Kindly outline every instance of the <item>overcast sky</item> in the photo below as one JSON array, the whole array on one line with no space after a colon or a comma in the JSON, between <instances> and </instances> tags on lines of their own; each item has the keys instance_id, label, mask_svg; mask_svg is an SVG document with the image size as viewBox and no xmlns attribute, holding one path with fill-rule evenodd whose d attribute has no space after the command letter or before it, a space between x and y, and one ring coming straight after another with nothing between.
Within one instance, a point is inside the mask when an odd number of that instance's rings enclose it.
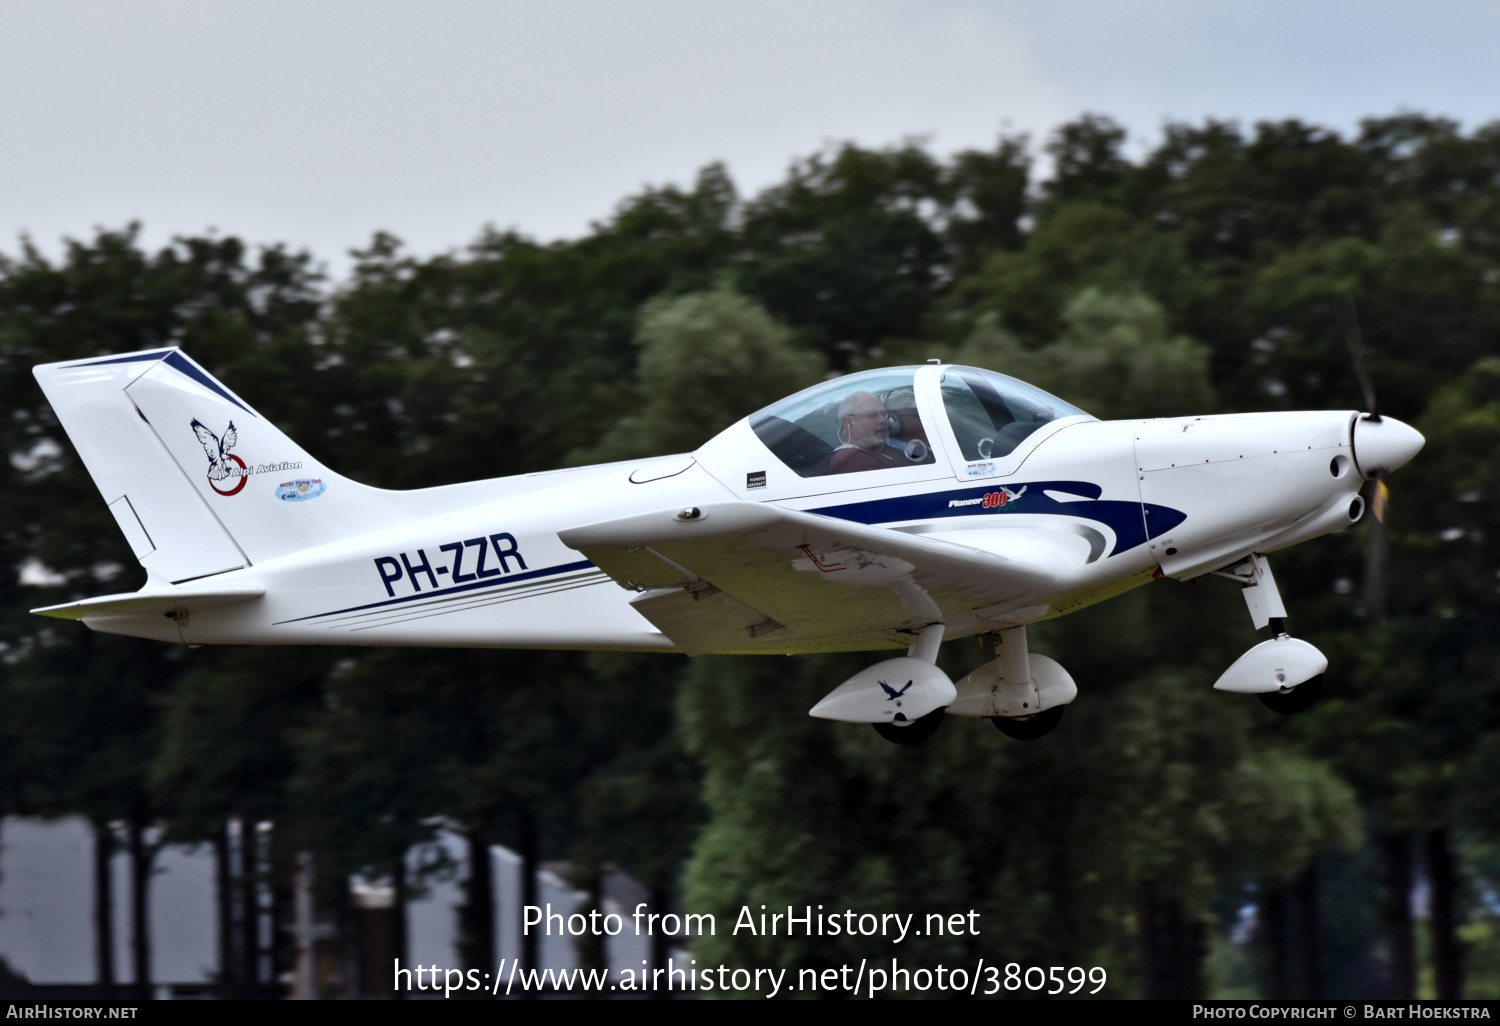
<instances>
[{"instance_id":1,"label":"overcast sky","mask_svg":"<svg viewBox=\"0 0 1500 1026\"><path fill-rule=\"evenodd\" d=\"M1490 0L1299 0L1052 0L745 0L553 0L549 2L336 0L0 0L0 252L14 254L23 231L51 254L63 238L140 220L149 244L208 230L308 248L337 275L348 267L347 250L385 228L423 255L463 247L487 222L545 239L577 236L643 185L688 184L702 165L723 160L744 194L777 181L792 160L842 140L883 147L920 136L938 153L991 145L1000 132L1027 131L1036 139L1085 110L1110 115L1128 126L1139 148L1155 140L1165 120L1301 118L1347 131L1367 116L1412 110L1445 115L1470 128L1500 117L1500 5Z\"/></svg>"}]
</instances>

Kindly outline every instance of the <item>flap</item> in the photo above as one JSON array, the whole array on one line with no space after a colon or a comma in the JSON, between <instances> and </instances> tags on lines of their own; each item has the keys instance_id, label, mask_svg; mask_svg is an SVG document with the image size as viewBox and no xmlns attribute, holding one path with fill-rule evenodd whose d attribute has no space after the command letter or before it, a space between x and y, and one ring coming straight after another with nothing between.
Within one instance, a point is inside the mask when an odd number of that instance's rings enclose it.
<instances>
[{"instance_id":1,"label":"flap","mask_svg":"<svg viewBox=\"0 0 1500 1026\"><path fill-rule=\"evenodd\" d=\"M126 593L99 597L30 610L33 614L63 619L80 620L92 615L149 615L153 613L169 614L198 611L236 604L258 598L265 594L264 588L255 587L202 590L176 589L167 591Z\"/></svg>"},{"instance_id":2,"label":"flap","mask_svg":"<svg viewBox=\"0 0 1500 1026\"><path fill-rule=\"evenodd\" d=\"M951 542L755 503L733 502L702 506L695 518L675 509L560 531L561 541L583 553L622 586L646 593L632 605L689 655L712 652L799 651L901 647L911 642L906 631L984 610L1001 611L1056 588L1057 570L1042 560L1015 557Z\"/></svg>"}]
</instances>

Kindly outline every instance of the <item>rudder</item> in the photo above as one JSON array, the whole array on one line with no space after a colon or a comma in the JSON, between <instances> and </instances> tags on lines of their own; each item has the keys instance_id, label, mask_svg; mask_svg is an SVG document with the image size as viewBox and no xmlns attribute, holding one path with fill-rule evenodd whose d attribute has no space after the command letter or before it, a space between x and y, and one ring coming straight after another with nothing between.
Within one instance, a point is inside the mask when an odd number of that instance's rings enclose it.
<instances>
[{"instance_id":1,"label":"rudder","mask_svg":"<svg viewBox=\"0 0 1500 1026\"><path fill-rule=\"evenodd\" d=\"M155 578L174 583L233 570L381 526L382 492L332 473L179 350L165 349L35 367L35 376L142 565Z\"/></svg>"}]
</instances>

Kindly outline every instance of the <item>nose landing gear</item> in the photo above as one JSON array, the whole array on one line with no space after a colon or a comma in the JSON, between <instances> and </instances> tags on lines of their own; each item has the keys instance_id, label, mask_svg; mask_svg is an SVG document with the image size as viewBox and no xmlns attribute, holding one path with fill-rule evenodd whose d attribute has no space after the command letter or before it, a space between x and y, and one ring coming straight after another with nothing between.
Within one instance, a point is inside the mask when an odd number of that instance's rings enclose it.
<instances>
[{"instance_id":1,"label":"nose landing gear","mask_svg":"<svg viewBox=\"0 0 1500 1026\"><path fill-rule=\"evenodd\" d=\"M1257 697L1266 707L1279 714L1290 715L1305 711L1312 706L1321 695L1324 677L1320 674L1288 691L1266 692L1259 693Z\"/></svg>"},{"instance_id":2,"label":"nose landing gear","mask_svg":"<svg viewBox=\"0 0 1500 1026\"><path fill-rule=\"evenodd\" d=\"M1258 553L1216 574L1240 582L1256 630L1270 625L1275 637L1252 648L1235 661L1214 684L1215 689L1239 693L1256 694L1267 708L1282 714L1296 714L1312 706L1320 694L1328 660L1317 648L1288 634L1284 625L1286 612L1266 558Z\"/></svg>"}]
</instances>

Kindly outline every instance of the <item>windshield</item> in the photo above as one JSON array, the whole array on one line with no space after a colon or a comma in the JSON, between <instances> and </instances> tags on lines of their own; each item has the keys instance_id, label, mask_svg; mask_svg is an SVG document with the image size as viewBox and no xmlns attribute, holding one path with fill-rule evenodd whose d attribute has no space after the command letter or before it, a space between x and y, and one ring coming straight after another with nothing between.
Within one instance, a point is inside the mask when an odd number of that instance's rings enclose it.
<instances>
[{"instance_id":1,"label":"windshield","mask_svg":"<svg viewBox=\"0 0 1500 1026\"><path fill-rule=\"evenodd\" d=\"M792 470L804 478L933 464L934 460L926 430L916 409L913 367L862 372L838 378L807 389L750 417L750 425L763 443Z\"/></svg>"},{"instance_id":2,"label":"windshield","mask_svg":"<svg viewBox=\"0 0 1500 1026\"><path fill-rule=\"evenodd\" d=\"M1029 384L999 373L967 367L950 367L945 370L941 384L943 404L963 457L967 461L986 460L1010 454L1023 439L1042 426L1063 417L1088 416L1085 412Z\"/></svg>"}]
</instances>

